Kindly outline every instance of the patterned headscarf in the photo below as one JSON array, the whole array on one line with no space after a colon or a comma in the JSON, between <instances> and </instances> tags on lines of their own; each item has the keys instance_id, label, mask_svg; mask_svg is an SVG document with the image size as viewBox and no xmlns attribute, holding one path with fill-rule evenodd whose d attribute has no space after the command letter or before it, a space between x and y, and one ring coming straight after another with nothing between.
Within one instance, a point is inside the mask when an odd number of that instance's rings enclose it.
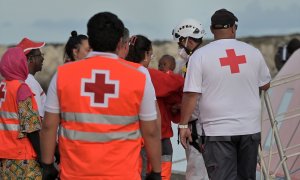
<instances>
[{"instance_id":1,"label":"patterned headscarf","mask_svg":"<svg viewBox=\"0 0 300 180\"><path fill-rule=\"evenodd\" d=\"M0 72L3 77L4 78L9 81L12 80L20 80L25 81L29 73L27 62L27 59L24 53L22 48L18 47L8 48L7 50L3 55L0 62Z\"/></svg>"}]
</instances>

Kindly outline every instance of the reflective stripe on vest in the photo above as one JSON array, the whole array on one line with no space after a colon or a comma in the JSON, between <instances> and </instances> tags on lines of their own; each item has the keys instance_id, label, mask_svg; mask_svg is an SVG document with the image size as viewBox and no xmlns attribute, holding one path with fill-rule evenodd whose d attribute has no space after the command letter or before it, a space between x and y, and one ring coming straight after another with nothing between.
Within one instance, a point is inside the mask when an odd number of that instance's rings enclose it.
<instances>
[{"instance_id":1,"label":"reflective stripe on vest","mask_svg":"<svg viewBox=\"0 0 300 180\"><path fill-rule=\"evenodd\" d=\"M59 131L60 136L66 137L67 139L74 140L79 140L91 142L108 142L114 140L133 140L137 139L141 137L141 134L139 130L125 132L104 133L86 132L81 131L65 129L64 127L60 127L60 133Z\"/></svg>"},{"instance_id":2,"label":"reflective stripe on vest","mask_svg":"<svg viewBox=\"0 0 300 180\"><path fill-rule=\"evenodd\" d=\"M107 115L94 114L82 113L64 112L63 113L62 111L61 116L65 121L72 121L84 123L91 123L104 124L123 125L128 125L134 123L138 121L138 116L125 116Z\"/></svg>"},{"instance_id":3,"label":"reflective stripe on vest","mask_svg":"<svg viewBox=\"0 0 300 180\"><path fill-rule=\"evenodd\" d=\"M13 112L0 111L0 116L7 119L14 119L18 120L18 114Z\"/></svg>"},{"instance_id":4,"label":"reflective stripe on vest","mask_svg":"<svg viewBox=\"0 0 300 180\"><path fill-rule=\"evenodd\" d=\"M19 124L6 124L0 123L0 130L16 131L20 130L19 129Z\"/></svg>"},{"instance_id":5,"label":"reflective stripe on vest","mask_svg":"<svg viewBox=\"0 0 300 180\"><path fill-rule=\"evenodd\" d=\"M161 158L161 162L172 162L172 155L162 155Z\"/></svg>"}]
</instances>

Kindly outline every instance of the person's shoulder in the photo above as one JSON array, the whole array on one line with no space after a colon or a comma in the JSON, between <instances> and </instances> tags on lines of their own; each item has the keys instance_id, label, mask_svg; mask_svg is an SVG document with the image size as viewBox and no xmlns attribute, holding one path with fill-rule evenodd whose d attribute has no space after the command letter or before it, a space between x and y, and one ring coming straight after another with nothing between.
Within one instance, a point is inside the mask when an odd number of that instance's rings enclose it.
<instances>
[{"instance_id":1,"label":"person's shoulder","mask_svg":"<svg viewBox=\"0 0 300 180\"><path fill-rule=\"evenodd\" d=\"M25 79L25 83L31 87L32 88L36 88L40 87L40 86L39 82L35 79L33 75L29 74L26 80Z\"/></svg>"},{"instance_id":2,"label":"person's shoulder","mask_svg":"<svg viewBox=\"0 0 300 180\"><path fill-rule=\"evenodd\" d=\"M217 44L213 42L211 42L197 49L193 54L194 56L194 54L197 55L207 54L207 53L212 51L215 50Z\"/></svg>"},{"instance_id":3,"label":"person's shoulder","mask_svg":"<svg viewBox=\"0 0 300 180\"><path fill-rule=\"evenodd\" d=\"M131 66L135 68L138 68L143 65L136 63L125 60L120 58L119 61L120 62L126 65L127 65Z\"/></svg>"}]
</instances>

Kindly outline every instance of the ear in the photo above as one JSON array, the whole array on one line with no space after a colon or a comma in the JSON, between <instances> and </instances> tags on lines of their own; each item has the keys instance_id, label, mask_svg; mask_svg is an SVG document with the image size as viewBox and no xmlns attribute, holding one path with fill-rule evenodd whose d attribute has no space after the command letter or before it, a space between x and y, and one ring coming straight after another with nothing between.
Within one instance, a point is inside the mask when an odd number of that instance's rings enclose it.
<instances>
[{"instance_id":1,"label":"ear","mask_svg":"<svg viewBox=\"0 0 300 180\"><path fill-rule=\"evenodd\" d=\"M116 49L117 53L121 48L122 50L123 44L122 36L118 42Z\"/></svg>"},{"instance_id":2,"label":"ear","mask_svg":"<svg viewBox=\"0 0 300 180\"><path fill-rule=\"evenodd\" d=\"M232 33L235 34L237 29L235 25L233 25L232 28Z\"/></svg>"},{"instance_id":3,"label":"ear","mask_svg":"<svg viewBox=\"0 0 300 180\"><path fill-rule=\"evenodd\" d=\"M29 63L27 64L33 63L33 61L30 56L27 61Z\"/></svg>"},{"instance_id":4,"label":"ear","mask_svg":"<svg viewBox=\"0 0 300 180\"><path fill-rule=\"evenodd\" d=\"M74 58L76 59L78 51L75 47L72 51Z\"/></svg>"}]
</instances>

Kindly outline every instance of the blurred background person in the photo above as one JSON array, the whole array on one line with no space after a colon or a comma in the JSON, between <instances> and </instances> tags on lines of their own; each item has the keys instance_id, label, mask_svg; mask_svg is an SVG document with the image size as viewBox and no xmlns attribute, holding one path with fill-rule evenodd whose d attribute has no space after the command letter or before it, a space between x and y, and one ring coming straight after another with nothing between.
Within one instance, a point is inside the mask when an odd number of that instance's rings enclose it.
<instances>
[{"instance_id":1,"label":"blurred background person","mask_svg":"<svg viewBox=\"0 0 300 180\"><path fill-rule=\"evenodd\" d=\"M76 31L72 31L71 34L71 35L67 42L65 46L64 53L64 57L65 63L78 60L84 59L90 51L91 50L88 42L88 38L87 36L82 34L78 35Z\"/></svg>"},{"instance_id":2,"label":"blurred background person","mask_svg":"<svg viewBox=\"0 0 300 180\"><path fill-rule=\"evenodd\" d=\"M298 49L300 48L300 42L297 38L293 38L286 44L282 46L278 47L277 51L275 55L275 64L278 71L279 71L288 60L291 55Z\"/></svg>"},{"instance_id":3,"label":"blurred background person","mask_svg":"<svg viewBox=\"0 0 300 180\"><path fill-rule=\"evenodd\" d=\"M0 145L0 179L4 180L17 179L33 179L42 180L42 172L39 164L40 154L40 147L39 132L41 128L41 121L38 112L38 108L34 98L34 95L28 86L25 82L29 72L27 64L27 58L20 47L16 47L10 48L4 53L0 63L0 72L4 79L0 84Z\"/></svg>"}]
</instances>

